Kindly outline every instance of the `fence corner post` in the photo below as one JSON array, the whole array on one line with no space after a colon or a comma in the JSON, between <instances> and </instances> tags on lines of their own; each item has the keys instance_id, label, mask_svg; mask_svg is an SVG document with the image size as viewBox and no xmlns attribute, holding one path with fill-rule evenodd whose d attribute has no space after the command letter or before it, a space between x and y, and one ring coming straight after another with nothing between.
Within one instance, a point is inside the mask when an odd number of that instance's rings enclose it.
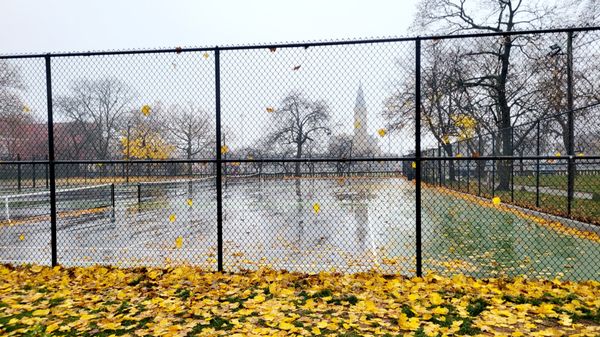
<instances>
[{"instance_id":1,"label":"fence corner post","mask_svg":"<svg viewBox=\"0 0 600 337\"><path fill-rule=\"evenodd\" d=\"M421 193L421 136L420 132L421 126L421 47L421 40L419 36L415 40L415 123L415 187L415 208L416 224L415 228L416 234L416 273L418 277L422 277L422 232Z\"/></svg>"},{"instance_id":2,"label":"fence corner post","mask_svg":"<svg viewBox=\"0 0 600 337\"><path fill-rule=\"evenodd\" d=\"M55 152L54 145L53 114L52 86L51 71L51 57L49 53L45 57L46 84L47 106L47 110L48 142L48 150L49 182L50 194L51 228L51 266L57 266L57 225L56 202L56 190L55 167Z\"/></svg>"},{"instance_id":3,"label":"fence corner post","mask_svg":"<svg viewBox=\"0 0 600 337\"><path fill-rule=\"evenodd\" d=\"M217 270L222 273L223 270L223 222L222 177L221 136L221 115L220 70L220 50L217 45L214 50L215 56L215 91L216 135L215 147L216 182L217 220Z\"/></svg>"}]
</instances>

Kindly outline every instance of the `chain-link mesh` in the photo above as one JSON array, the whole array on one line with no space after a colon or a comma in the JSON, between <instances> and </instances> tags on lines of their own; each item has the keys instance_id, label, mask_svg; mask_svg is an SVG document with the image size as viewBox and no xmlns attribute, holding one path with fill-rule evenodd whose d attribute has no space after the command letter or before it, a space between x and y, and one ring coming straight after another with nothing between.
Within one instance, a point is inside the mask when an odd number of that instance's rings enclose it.
<instances>
[{"instance_id":1,"label":"chain-link mesh","mask_svg":"<svg viewBox=\"0 0 600 337\"><path fill-rule=\"evenodd\" d=\"M479 276L526 275L545 278L559 276L571 279L600 278L600 219L600 113L597 84L598 32L573 30L531 34L453 37L174 50L163 51L91 53L0 58L0 220L1 262L57 263L67 265L111 264L125 266L187 264L230 271L267 267L312 273L331 269L352 272L376 269L385 273L458 272ZM52 116L53 145L49 147L48 122ZM48 95L51 91L52 115L48 114Z\"/></svg>"}]
</instances>

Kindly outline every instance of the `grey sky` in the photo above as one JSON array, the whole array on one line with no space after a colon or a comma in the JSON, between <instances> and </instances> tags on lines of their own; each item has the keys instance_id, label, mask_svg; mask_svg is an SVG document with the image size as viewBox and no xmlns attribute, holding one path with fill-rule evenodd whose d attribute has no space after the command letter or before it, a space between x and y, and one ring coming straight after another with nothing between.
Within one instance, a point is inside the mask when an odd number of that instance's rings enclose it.
<instances>
[{"instance_id":1,"label":"grey sky","mask_svg":"<svg viewBox=\"0 0 600 337\"><path fill-rule=\"evenodd\" d=\"M354 38L404 35L413 17L416 7L416 0L304 0L300 1L264 0L225 0L219 1L165 0L84 0L0 0L0 53L76 51L184 46L212 46L216 45Z\"/></svg>"}]
</instances>

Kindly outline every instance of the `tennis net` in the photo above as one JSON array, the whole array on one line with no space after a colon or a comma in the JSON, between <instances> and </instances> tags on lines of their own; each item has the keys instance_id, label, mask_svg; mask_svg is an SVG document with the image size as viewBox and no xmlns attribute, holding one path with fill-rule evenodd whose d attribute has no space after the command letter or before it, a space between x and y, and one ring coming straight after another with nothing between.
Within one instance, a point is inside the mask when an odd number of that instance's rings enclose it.
<instances>
[{"instance_id":1,"label":"tennis net","mask_svg":"<svg viewBox=\"0 0 600 337\"><path fill-rule=\"evenodd\" d=\"M85 210L114 206L114 188L112 184L98 185L56 190L56 208L57 212L63 212ZM51 214L50 199L50 191L44 191L40 192L6 195L1 195L0 200L4 205L4 220L11 221L46 215Z\"/></svg>"},{"instance_id":2,"label":"tennis net","mask_svg":"<svg viewBox=\"0 0 600 337\"><path fill-rule=\"evenodd\" d=\"M141 182L137 184L138 202L151 200L154 199L166 197L171 197L185 195L192 195L199 192L216 188L215 181L215 176L210 176L206 177L193 179L184 179L163 181L147 182Z\"/></svg>"}]
</instances>

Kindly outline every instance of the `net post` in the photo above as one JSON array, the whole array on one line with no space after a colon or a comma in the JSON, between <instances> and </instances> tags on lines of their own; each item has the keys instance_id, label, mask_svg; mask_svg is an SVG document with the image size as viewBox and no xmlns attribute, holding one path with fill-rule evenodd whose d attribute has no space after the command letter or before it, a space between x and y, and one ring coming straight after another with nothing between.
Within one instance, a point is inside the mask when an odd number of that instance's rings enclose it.
<instances>
[{"instance_id":1,"label":"net post","mask_svg":"<svg viewBox=\"0 0 600 337\"><path fill-rule=\"evenodd\" d=\"M48 132L48 159L49 173L48 181L49 179L50 197L51 219L51 266L57 266L57 225L56 202L56 190L55 167L54 139L53 120L52 84L51 75L51 58L49 53L45 57L46 84L47 98L47 114L48 122L47 120Z\"/></svg>"},{"instance_id":2,"label":"net post","mask_svg":"<svg viewBox=\"0 0 600 337\"><path fill-rule=\"evenodd\" d=\"M221 135L221 124L220 79L220 51L217 45L214 52L215 54L215 87L216 129L216 187L217 209L217 270L222 273L223 269L223 234L222 227L223 223L222 196L222 180Z\"/></svg>"},{"instance_id":3,"label":"net post","mask_svg":"<svg viewBox=\"0 0 600 337\"><path fill-rule=\"evenodd\" d=\"M22 188L22 177L21 162L21 158L20 154L17 154L17 162L18 160L17 167L17 177L18 191L20 192Z\"/></svg>"},{"instance_id":4,"label":"net post","mask_svg":"<svg viewBox=\"0 0 600 337\"><path fill-rule=\"evenodd\" d=\"M10 222L10 218L9 205L9 201L8 197L6 197L4 198L5 204L5 216L7 221Z\"/></svg>"},{"instance_id":5,"label":"net post","mask_svg":"<svg viewBox=\"0 0 600 337\"><path fill-rule=\"evenodd\" d=\"M114 222L115 218L115 184L113 183L110 185L111 189L111 197L112 215L112 219Z\"/></svg>"}]
</instances>

